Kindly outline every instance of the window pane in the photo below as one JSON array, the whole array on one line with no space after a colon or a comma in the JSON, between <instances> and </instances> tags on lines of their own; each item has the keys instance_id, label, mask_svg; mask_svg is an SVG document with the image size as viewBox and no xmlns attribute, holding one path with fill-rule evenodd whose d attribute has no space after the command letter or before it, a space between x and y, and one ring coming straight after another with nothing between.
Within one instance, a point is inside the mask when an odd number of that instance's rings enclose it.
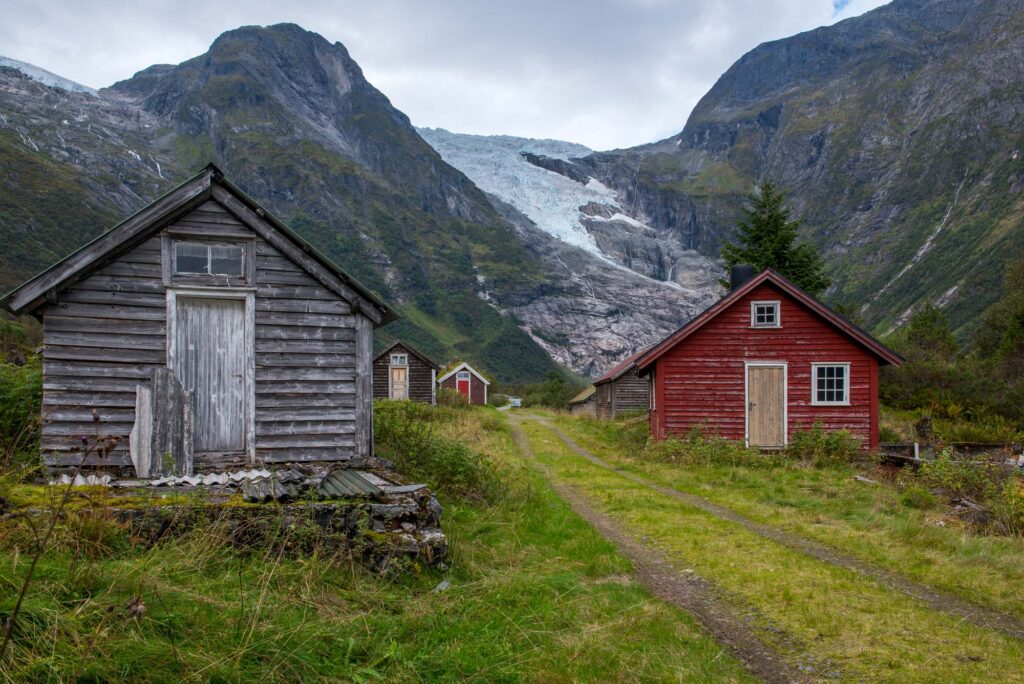
<instances>
[{"instance_id":1,"label":"window pane","mask_svg":"<svg viewBox=\"0 0 1024 684\"><path fill-rule=\"evenodd\" d=\"M237 276L242 275L243 248L241 246L227 245L213 245L211 248L211 273L222 275Z\"/></svg>"},{"instance_id":2,"label":"window pane","mask_svg":"<svg viewBox=\"0 0 1024 684\"><path fill-rule=\"evenodd\" d=\"M194 243L176 243L175 264L175 271L178 273L208 273L208 248L206 245Z\"/></svg>"}]
</instances>

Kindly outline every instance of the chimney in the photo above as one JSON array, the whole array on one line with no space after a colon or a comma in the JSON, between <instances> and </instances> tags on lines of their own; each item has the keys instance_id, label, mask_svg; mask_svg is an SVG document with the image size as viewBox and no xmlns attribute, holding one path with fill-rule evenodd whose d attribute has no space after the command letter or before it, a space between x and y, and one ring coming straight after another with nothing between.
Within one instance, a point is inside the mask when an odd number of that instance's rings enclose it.
<instances>
[{"instance_id":1,"label":"chimney","mask_svg":"<svg viewBox=\"0 0 1024 684\"><path fill-rule=\"evenodd\" d=\"M734 292L750 280L756 275L756 271L754 267L748 264L737 264L731 267L730 278L730 292Z\"/></svg>"}]
</instances>

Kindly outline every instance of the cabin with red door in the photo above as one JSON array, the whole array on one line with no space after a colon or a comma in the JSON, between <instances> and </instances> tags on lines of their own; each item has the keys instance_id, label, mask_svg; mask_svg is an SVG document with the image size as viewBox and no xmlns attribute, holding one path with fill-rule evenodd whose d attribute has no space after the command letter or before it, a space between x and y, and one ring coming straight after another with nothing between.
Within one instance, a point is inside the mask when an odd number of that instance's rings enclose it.
<instances>
[{"instance_id":1,"label":"cabin with red door","mask_svg":"<svg viewBox=\"0 0 1024 684\"><path fill-rule=\"evenodd\" d=\"M865 448L878 447L878 374L881 364L901 365L901 357L771 269L752 277L739 266L733 270L732 292L655 346L637 360L638 373L651 378L649 425L655 440L686 433L695 428L761 448L784 448L795 431L810 429L816 422L833 431L844 429L861 439Z\"/></svg>"},{"instance_id":2,"label":"cabin with red door","mask_svg":"<svg viewBox=\"0 0 1024 684\"><path fill-rule=\"evenodd\" d=\"M443 374L438 380L438 384L442 387L458 390L466 399L469 404L478 405L486 405L488 400L488 387L490 382L468 364L463 362Z\"/></svg>"}]
</instances>

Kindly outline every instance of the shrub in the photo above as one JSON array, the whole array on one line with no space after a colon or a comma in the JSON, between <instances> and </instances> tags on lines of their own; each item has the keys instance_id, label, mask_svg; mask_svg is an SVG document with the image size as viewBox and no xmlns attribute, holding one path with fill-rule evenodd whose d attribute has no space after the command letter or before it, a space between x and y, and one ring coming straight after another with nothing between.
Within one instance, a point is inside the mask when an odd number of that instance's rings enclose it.
<instances>
[{"instance_id":1,"label":"shrub","mask_svg":"<svg viewBox=\"0 0 1024 684\"><path fill-rule=\"evenodd\" d=\"M947 447L935 460L923 462L918 473L924 485L939 489L950 498L968 498L980 503L987 501L997 495L1011 471L1007 465L998 462L961 460L953 457L952 450Z\"/></svg>"},{"instance_id":2,"label":"shrub","mask_svg":"<svg viewBox=\"0 0 1024 684\"><path fill-rule=\"evenodd\" d=\"M906 507L924 510L933 508L937 503L937 497L927 488L919 484L911 484L903 490L900 496L900 502Z\"/></svg>"},{"instance_id":3,"label":"shrub","mask_svg":"<svg viewBox=\"0 0 1024 684\"><path fill-rule=\"evenodd\" d=\"M377 401L375 405L375 437L380 455L394 461L400 473L427 483L434 489L457 498L486 503L497 500L501 487L498 475L488 460L459 441L442 435L437 429L438 423L452 420L462 410L451 406L436 407L410 402Z\"/></svg>"},{"instance_id":4,"label":"shrub","mask_svg":"<svg viewBox=\"0 0 1024 684\"><path fill-rule=\"evenodd\" d=\"M1000 490L998 499L994 502L993 511L996 522L1004 533L1020 536L1024 536L1024 478L1018 475L1007 479Z\"/></svg>"},{"instance_id":5,"label":"shrub","mask_svg":"<svg viewBox=\"0 0 1024 684\"><path fill-rule=\"evenodd\" d=\"M757 449L747 448L741 443L725 439L717 435L706 435L701 428L694 428L684 437L674 437L658 442L650 441L642 453L644 458L656 461L694 465L721 465L755 467L775 467L784 464L785 460L780 454L762 452Z\"/></svg>"},{"instance_id":6,"label":"shrub","mask_svg":"<svg viewBox=\"0 0 1024 684\"><path fill-rule=\"evenodd\" d=\"M469 405L466 397L458 390L446 387L439 387L436 393L436 403L440 406L457 407L461 406L464 407Z\"/></svg>"},{"instance_id":7,"label":"shrub","mask_svg":"<svg viewBox=\"0 0 1024 684\"><path fill-rule=\"evenodd\" d=\"M785 453L817 466L824 466L850 463L860 458L860 451L861 441L853 436L846 430L825 430L821 422L816 422L810 430L798 430L794 432Z\"/></svg>"},{"instance_id":8,"label":"shrub","mask_svg":"<svg viewBox=\"0 0 1024 684\"><path fill-rule=\"evenodd\" d=\"M898 432L894 429L888 426L881 426L879 429L879 443L896 443L902 441Z\"/></svg>"},{"instance_id":9,"label":"shrub","mask_svg":"<svg viewBox=\"0 0 1024 684\"><path fill-rule=\"evenodd\" d=\"M0 468L36 464L39 452L42 373L39 360L36 356L23 366L0 362Z\"/></svg>"}]
</instances>

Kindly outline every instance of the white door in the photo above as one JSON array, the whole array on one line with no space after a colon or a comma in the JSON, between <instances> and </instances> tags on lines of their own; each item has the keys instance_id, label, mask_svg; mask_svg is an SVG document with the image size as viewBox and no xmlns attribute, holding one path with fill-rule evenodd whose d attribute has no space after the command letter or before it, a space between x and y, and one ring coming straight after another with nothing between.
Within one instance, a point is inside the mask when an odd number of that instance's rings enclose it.
<instances>
[{"instance_id":1,"label":"white door","mask_svg":"<svg viewBox=\"0 0 1024 684\"><path fill-rule=\"evenodd\" d=\"M180 296L176 298L175 352L171 367L187 391L193 392L195 408L193 435L195 453L237 453L246 451L247 399L245 325L245 301L240 299L225 299Z\"/></svg>"}]
</instances>

